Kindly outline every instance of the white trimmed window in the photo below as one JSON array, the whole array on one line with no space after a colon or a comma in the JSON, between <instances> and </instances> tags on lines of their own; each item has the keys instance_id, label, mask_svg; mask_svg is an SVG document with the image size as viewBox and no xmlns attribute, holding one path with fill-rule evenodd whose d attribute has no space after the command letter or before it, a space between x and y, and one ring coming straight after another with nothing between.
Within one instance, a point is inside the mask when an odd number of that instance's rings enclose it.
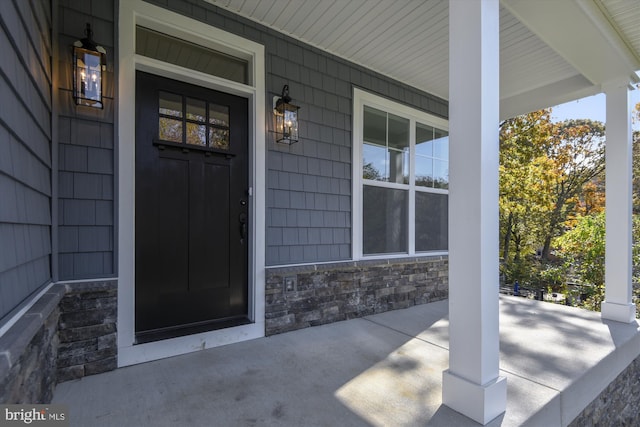
<instances>
[{"instance_id":1,"label":"white trimmed window","mask_svg":"<svg viewBox=\"0 0 640 427\"><path fill-rule=\"evenodd\" d=\"M353 165L354 201L354 234L353 245L355 258L430 253L447 253L448 246L448 121L415 109L360 90L356 88L354 92L354 161Z\"/></svg>"}]
</instances>

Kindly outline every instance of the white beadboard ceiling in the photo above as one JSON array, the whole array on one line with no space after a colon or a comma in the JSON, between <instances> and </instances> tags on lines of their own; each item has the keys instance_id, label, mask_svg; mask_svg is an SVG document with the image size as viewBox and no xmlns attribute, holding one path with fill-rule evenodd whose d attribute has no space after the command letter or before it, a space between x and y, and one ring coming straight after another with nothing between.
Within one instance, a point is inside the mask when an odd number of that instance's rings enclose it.
<instances>
[{"instance_id":1,"label":"white beadboard ceiling","mask_svg":"<svg viewBox=\"0 0 640 427\"><path fill-rule=\"evenodd\" d=\"M557 104L600 92L603 84L624 78L637 79L635 71L640 70L640 0L501 0L500 18L501 116L506 117ZM448 95L448 0L206 0L211 3L340 57L446 99Z\"/></svg>"}]
</instances>

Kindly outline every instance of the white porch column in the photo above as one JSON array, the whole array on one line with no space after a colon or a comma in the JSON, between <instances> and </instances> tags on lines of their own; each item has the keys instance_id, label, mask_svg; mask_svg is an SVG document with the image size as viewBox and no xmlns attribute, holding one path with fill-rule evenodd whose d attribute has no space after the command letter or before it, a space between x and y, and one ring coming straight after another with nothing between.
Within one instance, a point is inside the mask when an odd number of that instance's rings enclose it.
<instances>
[{"instance_id":1,"label":"white porch column","mask_svg":"<svg viewBox=\"0 0 640 427\"><path fill-rule=\"evenodd\" d=\"M605 299L601 307L602 318L628 323L635 320L635 306L632 302L632 147L631 108L628 79L604 86L606 97L606 241L605 268Z\"/></svg>"},{"instance_id":2,"label":"white porch column","mask_svg":"<svg viewBox=\"0 0 640 427\"><path fill-rule=\"evenodd\" d=\"M450 53L449 66L450 182L449 205L449 330L450 337L449 369L443 373L443 404L485 425L506 410L506 379L499 376L499 291L498 239L499 91L499 0L464 1L449 0L449 35Z\"/></svg>"}]
</instances>

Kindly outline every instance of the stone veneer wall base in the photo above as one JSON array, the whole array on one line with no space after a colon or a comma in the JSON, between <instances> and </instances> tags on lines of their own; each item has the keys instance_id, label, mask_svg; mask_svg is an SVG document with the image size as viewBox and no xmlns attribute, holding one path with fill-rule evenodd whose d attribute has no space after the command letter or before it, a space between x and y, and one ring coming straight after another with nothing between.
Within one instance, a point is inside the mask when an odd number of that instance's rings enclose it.
<instances>
[{"instance_id":1,"label":"stone veneer wall base","mask_svg":"<svg viewBox=\"0 0 640 427\"><path fill-rule=\"evenodd\" d=\"M594 399L569 425L569 427L598 426L609 426L613 427L622 426L634 426L639 424L640 404L640 357L638 357L605 388L596 399Z\"/></svg>"},{"instance_id":2,"label":"stone veneer wall base","mask_svg":"<svg viewBox=\"0 0 640 427\"><path fill-rule=\"evenodd\" d=\"M57 383L115 369L117 356L116 333L117 280L66 284L54 284L0 339L0 403L14 404L25 403L33 404L50 402Z\"/></svg>"},{"instance_id":3,"label":"stone veneer wall base","mask_svg":"<svg viewBox=\"0 0 640 427\"><path fill-rule=\"evenodd\" d=\"M64 293L64 287L54 284L0 339L0 403L46 403L51 400L56 383L56 364L58 344L57 332L59 312L58 305Z\"/></svg>"},{"instance_id":4,"label":"stone veneer wall base","mask_svg":"<svg viewBox=\"0 0 640 427\"><path fill-rule=\"evenodd\" d=\"M58 383L116 369L117 365L117 334L116 330L117 310L117 282L113 281L82 283L65 284L66 292L60 303L60 316L58 327L59 345L57 363L57 371Z\"/></svg>"},{"instance_id":5,"label":"stone veneer wall base","mask_svg":"<svg viewBox=\"0 0 640 427\"><path fill-rule=\"evenodd\" d=\"M286 267L268 268L266 275L266 336L313 326L360 317L444 299L448 297L448 258L444 255L430 257L416 257L388 260L372 260Z\"/></svg>"}]
</instances>

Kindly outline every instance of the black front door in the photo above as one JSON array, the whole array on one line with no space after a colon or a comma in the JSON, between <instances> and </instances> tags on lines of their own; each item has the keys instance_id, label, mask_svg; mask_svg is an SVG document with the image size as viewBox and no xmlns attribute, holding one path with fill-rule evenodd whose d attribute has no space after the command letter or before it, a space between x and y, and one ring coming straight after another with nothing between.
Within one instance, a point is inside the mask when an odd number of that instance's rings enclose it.
<instances>
[{"instance_id":1,"label":"black front door","mask_svg":"<svg viewBox=\"0 0 640 427\"><path fill-rule=\"evenodd\" d=\"M136 77L135 221L135 307L136 341L140 343L241 324L248 322L248 235L249 226L248 191L248 104L247 99L137 71Z\"/></svg>"}]
</instances>

